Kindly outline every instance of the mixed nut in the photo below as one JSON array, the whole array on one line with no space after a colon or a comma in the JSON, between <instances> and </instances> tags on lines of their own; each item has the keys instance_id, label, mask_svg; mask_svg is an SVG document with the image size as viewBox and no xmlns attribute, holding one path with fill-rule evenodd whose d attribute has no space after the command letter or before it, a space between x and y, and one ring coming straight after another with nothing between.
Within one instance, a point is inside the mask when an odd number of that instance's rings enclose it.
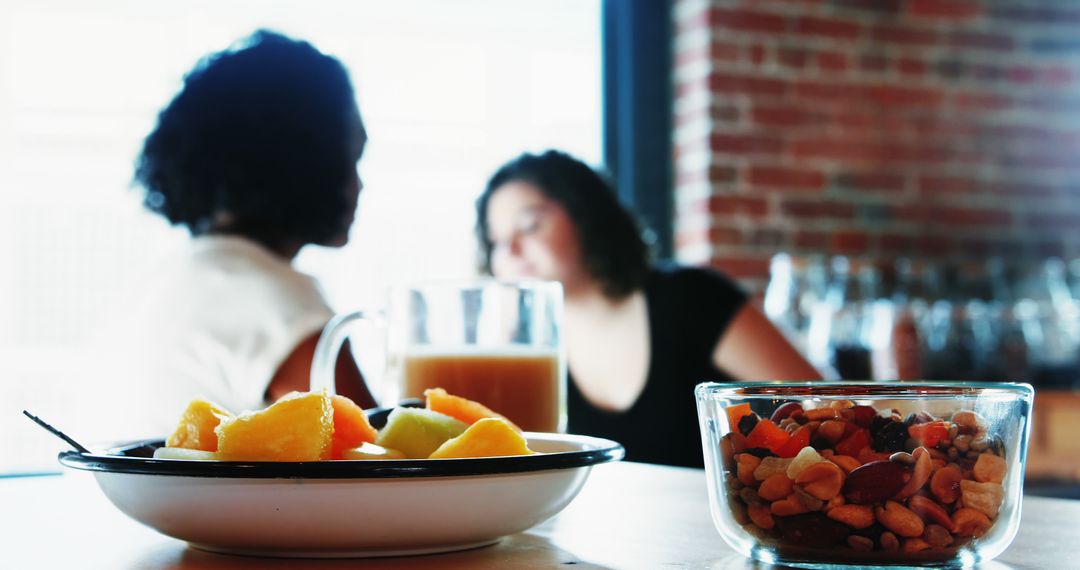
<instances>
[{"instance_id":1,"label":"mixed nut","mask_svg":"<svg viewBox=\"0 0 1080 570\"><path fill-rule=\"evenodd\" d=\"M923 412L902 416L897 410L880 410L848 400L808 409L795 401L781 405L766 419L754 414L747 403L726 408L731 431L720 440L729 500L735 520L757 538L777 541L778 546L801 548L846 548L855 553L954 553L959 547L986 534L994 522L1005 496L1003 484L1007 468L1003 442L989 435L987 421L971 410L960 410L940 419Z\"/></svg>"}]
</instances>

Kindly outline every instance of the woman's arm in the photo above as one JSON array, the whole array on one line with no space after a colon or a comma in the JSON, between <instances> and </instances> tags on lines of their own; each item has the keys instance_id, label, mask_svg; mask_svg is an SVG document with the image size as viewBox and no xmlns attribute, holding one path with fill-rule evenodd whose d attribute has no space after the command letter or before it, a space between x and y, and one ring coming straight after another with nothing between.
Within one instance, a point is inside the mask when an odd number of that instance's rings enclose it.
<instances>
[{"instance_id":1,"label":"woman's arm","mask_svg":"<svg viewBox=\"0 0 1080 570\"><path fill-rule=\"evenodd\" d=\"M822 376L791 344L784 336L758 309L747 303L736 314L714 349L713 361L722 370L739 380L821 380Z\"/></svg>"},{"instance_id":2,"label":"woman's arm","mask_svg":"<svg viewBox=\"0 0 1080 570\"><path fill-rule=\"evenodd\" d=\"M315 350L321 331L313 334L302 341L278 368L267 389L267 398L271 402L292 391L308 391L310 387L310 374ZM339 353L335 373L335 388L337 393L350 398L363 409L376 407L377 403L367 386L351 354L347 341Z\"/></svg>"}]
</instances>

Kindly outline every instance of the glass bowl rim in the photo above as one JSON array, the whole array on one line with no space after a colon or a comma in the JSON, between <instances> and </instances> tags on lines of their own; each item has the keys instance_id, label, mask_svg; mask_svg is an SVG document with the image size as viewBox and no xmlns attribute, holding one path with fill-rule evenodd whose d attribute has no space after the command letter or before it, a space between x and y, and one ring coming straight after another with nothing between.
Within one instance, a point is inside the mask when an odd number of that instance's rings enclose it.
<instances>
[{"instance_id":1,"label":"glass bowl rim","mask_svg":"<svg viewBox=\"0 0 1080 570\"><path fill-rule=\"evenodd\" d=\"M814 398L823 399L925 399L967 397L1014 399L1029 401L1033 399L1035 390L1030 384L1021 382L990 382L921 380L901 381L773 381L701 382L694 388L697 400L725 397L740 399Z\"/></svg>"}]
</instances>

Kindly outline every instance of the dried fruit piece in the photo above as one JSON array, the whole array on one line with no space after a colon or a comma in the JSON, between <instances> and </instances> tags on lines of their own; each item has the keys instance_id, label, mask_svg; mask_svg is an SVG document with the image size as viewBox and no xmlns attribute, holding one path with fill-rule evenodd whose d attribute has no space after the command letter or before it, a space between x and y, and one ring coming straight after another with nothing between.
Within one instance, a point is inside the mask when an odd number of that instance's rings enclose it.
<instances>
[{"instance_id":1,"label":"dried fruit piece","mask_svg":"<svg viewBox=\"0 0 1080 570\"><path fill-rule=\"evenodd\" d=\"M870 445L871 439L869 430L864 428L858 428L850 434L837 443L834 449L837 454L857 457L859 452Z\"/></svg>"},{"instance_id":2,"label":"dried fruit piece","mask_svg":"<svg viewBox=\"0 0 1080 570\"><path fill-rule=\"evenodd\" d=\"M801 426L793 432L788 442L776 450L776 454L782 458L794 458L801 450L809 445L810 441L811 429L807 426Z\"/></svg>"},{"instance_id":3,"label":"dried fruit piece","mask_svg":"<svg viewBox=\"0 0 1080 570\"><path fill-rule=\"evenodd\" d=\"M984 514L975 509L966 507L958 509L952 516L953 526L953 531L957 536L970 537L981 537L988 531L991 525L990 519Z\"/></svg>"},{"instance_id":4,"label":"dried fruit piece","mask_svg":"<svg viewBox=\"0 0 1080 570\"><path fill-rule=\"evenodd\" d=\"M763 529L771 529L774 525L774 520L770 511L770 507L756 503L748 505L748 514L755 525Z\"/></svg>"},{"instance_id":5,"label":"dried fruit piece","mask_svg":"<svg viewBox=\"0 0 1080 570\"><path fill-rule=\"evenodd\" d=\"M991 518L996 516L1004 497L1004 489L1000 483L984 483L965 479L960 481L961 497L965 507L972 508Z\"/></svg>"},{"instance_id":6,"label":"dried fruit piece","mask_svg":"<svg viewBox=\"0 0 1080 570\"><path fill-rule=\"evenodd\" d=\"M885 460L867 463L849 473L844 484L843 493L847 501L858 504L867 504L880 503L893 496L904 487L908 471L903 465Z\"/></svg>"},{"instance_id":7,"label":"dried fruit piece","mask_svg":"<svg viewBox=\"0 0 1080 570\"><path fill-rule=\"evenodd\" d=\"M794 480L798 477L801 472L811 465L825 460L813 447L804 447L793 459L787 470L788 477Z\"/></svg>"},{"instance_id":8,"label":"dried fruit piece","mask_svg":"<svg viewBox=\"0 0 1080 570\"><path fill-rule=\"evenodd\" d=\"M939 501L944 504L952 504L960 495L960 482L963 478L963 474L959 466L955 464L950 464L937 470L933 475L930 484L930 490Z\"/></svg>"},{"instance_id":9,"label":"dried fruit piece","mask_svg":"<svg viewBox=\"0 0 1080 570\"><path fill-rule=\"evenodd\" d=\"M860 466L862 465L858 460L853 457L845 455L834 455L828 460L838 465L845 473L849 473Z\"/></svg>"},{"instance_id":10,"label":"dried fruit piece","mask_svg":"<svg viewBox=\"0 0 1080 570\"><path fill-rule=\"evenodd\" d=\"M976 461L973 471L974 478L980 482L1002 483L1006 470L1006 465L1005 460L998 456L990 453L982 453Z\"/></svg>"},{"instance_id":11,"label":"dried fruit piece","mask_svg":"<svg viewBox=\"0 0 1080 570\"><path fill-rule=\"evenodd\" d=\"M943 420L937 420L925 423L920 423L909 426L907 430L910 437L923 446L930 447L935 447L942 440L948 438L949 435L950 423Z\"/></svg>"},{"instance_id":12,"label":"dried fruit piece","mask_svg":"<svg viewBox=\"0 0 1080 570\"><path fill-rule=\"evenodd\" d=\"M736 429L740 419L744 416L752 413L749 403L741 403L736 405L726 407L725 412L727 416L729 428L734 432Z\"/></svg>"},{"instance_id":13,"label":"dried fruit piece","mask_svg":"<svg viewBox=\"0 0 1080 570\"><path fill-rule=\"evenodd\" d=\"M759 464L754 470L754 478L759 481L763 481L777 473L786 473L789 465L792 461L791 459L785 459L777 457L764 457Z\"/></svg>"},{"instance_id":14,"label":"dried fruit piece","mask_svg":"<svg viewBox=\"0 0 1080 570\"><path fill-rule=\"evenodd\" d=\"M775 453L775 451L784 445L790 439L790 435L774 423L769 420L759 420L751 432L747 435L746 442L747 447L752 448L765 448Z\"/></svg>"},{"instance_id":15,"label":"dried fruit piece","mask_svg":"<svg viewBox=\"0 0 1080 570\"><path fill-rule=\"evenodd\" d=\"M809 509L793 495L781 500L771 503L771 512L776 516L784 517L797 515L809 512Z\"/></svg>"}]
</instances>

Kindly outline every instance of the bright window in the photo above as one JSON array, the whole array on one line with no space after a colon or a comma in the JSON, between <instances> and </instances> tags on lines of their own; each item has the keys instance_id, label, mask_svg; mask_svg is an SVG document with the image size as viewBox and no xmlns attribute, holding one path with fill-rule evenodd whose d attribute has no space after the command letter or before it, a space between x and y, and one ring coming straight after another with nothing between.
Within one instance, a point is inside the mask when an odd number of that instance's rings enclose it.
<instances>
[{"instance_id":1,"label":"bright window","mask_svg":"<svg viewBox=\"0 0 1080 570\"><path fill-rule=\"evenodd\" d=\"M137 276L169 249L181 246L187 235L142 210L131 184L133 160L157 113L178 89L182 76L200 56L221 49L261 26L307 40L342 60L351 73L370 138L360 170L365 186L350 245L339 250L308 248L297 261L298 267L319 277L337 309L379 305L387 285L423 278L468 276L476 271L473 201L496 166L523 151L559 147L597 165L601 158L600 0L496 0L203 1L179 3L111 0L90 2L66 1L0 2L0 472L52 465L59 444L18 414L25 407L84 440L121 439L133 432L122 414L125 407L138 405L111 384L108 372L95 362L94 337L126 295L137 294Z\"/></svg>"}]
</instances>

